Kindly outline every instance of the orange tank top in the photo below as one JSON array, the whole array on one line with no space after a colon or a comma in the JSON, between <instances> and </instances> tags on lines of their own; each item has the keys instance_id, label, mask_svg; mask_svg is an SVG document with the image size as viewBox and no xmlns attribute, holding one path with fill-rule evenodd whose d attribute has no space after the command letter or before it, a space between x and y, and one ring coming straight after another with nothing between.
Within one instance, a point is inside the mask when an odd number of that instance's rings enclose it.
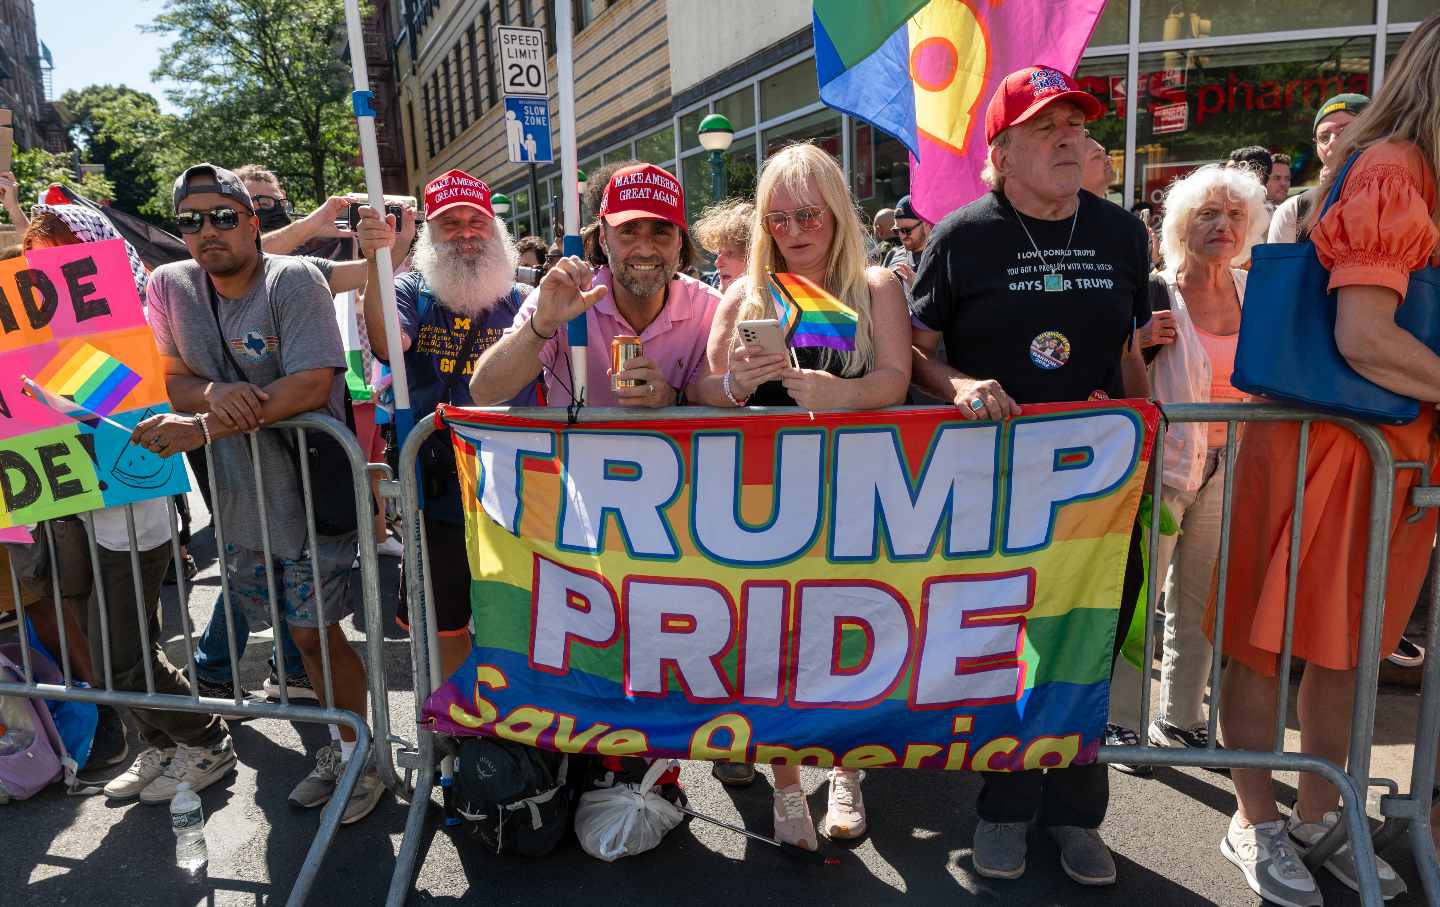
<instances>
[{"instance_id":1,"label":"orange tank top","mask_svg":"<svg viewBox=\"0 0 1440 907\"><path fill-rule=\"evenodd\" d=\"M1210 394L1212 402L1219 403L1243 402L1246 395L1234 387L1231 382L1238 340L1238 333L1226 335L1211 334L1195 324L1195 331L1211 363L1212 372ZM1225 446L1227 427L1225 423L1208 423L1208 446L1212 448Z\"/></svg>"}]
</instances>

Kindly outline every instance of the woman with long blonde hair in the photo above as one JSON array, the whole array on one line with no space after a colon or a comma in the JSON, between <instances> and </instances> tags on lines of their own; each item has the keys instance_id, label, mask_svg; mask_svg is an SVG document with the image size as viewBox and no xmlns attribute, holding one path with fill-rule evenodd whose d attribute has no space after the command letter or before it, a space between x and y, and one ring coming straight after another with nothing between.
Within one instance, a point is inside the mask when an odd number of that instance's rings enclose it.
<instances>
[{"instance_id":1,"label":"woman with long blonde hair","mask_svg":"<svg viewBox=\"0 0 1440 907\"><path fill-rule=\"evenodd\" d=\"M727 289L711 331L707 354L711 375L722 375L723 405L797 406L813 411L876 409L904 402L911 366L909 320L903 293L894 273L884 268L868 266L864 230L838 161L813 144L795 144L766 159L758 181L748 272ZM766 282L770 271L801 274L848 305L858 313L855 351L844 352L821 348L794 349L797 363L740 342L735 328L740 321L776 318ZM779 839L814 851L818 842L796 765L775 765L774 830ZM858 772L837 768L830 772L828 808L822 827L829 838L857 838L865 832L866 822ZM755 776L752 768L717 765L716 775L729 784L748 784Z\"/></svg>"},{"instance_id":2,"label":"woman with long blonde hair","mask_svg":"<svg viewBox=\"0 0 1440 907\"><path fill-rule=\"evenodd\" d=\"M1395 322L1413 272L1437 263L1437 173L1440 169L1440 16L1432 16L1408 38L1371 105L1345 130L1320 193L1327 193L1344 162L1356 156L1334 206L1312 216L1311 240L1337 294L1335 340L1340 353L1355 371L1378 386L1422 401L1419 418L1404 426L1379 425L1397 460L1426 464L1425 474L1399 470L1389 519L1391 534L1380 652L1393 652L1418 597L1436 532L1436 510L1423 510L1410 522L1410 488L1432 482L1440 456L1434 433L1440 390L1440 356ZM1310 427L1293 629L1293 655L1306 663L1297 701L1302 751L1345 765L1356 677L1370 510L1370 459L1356 435L1319 421ZM1297 423L1250 424L1237 459L1223 645L1228 661L1220 693L1220 726L1226 747L1265 751L1272 747L1278 691L1277 656L1283 643L1296 459L1301 434ZM1320 891L1300 856L1340 822L1338 791L1318 774L1300 774L1297 802L1287 819L1277 810L1270 771L1262 769L1233 769L1238 807L1220 849L1242 870L1253 890L1278 904L1320 904ZM1355 889L1360 869L1347 842L1324 865L1339 880ZM1406 891L1405 883L1377 857L1382 894L1387 900Z\"/></svg>"}]
</instances>

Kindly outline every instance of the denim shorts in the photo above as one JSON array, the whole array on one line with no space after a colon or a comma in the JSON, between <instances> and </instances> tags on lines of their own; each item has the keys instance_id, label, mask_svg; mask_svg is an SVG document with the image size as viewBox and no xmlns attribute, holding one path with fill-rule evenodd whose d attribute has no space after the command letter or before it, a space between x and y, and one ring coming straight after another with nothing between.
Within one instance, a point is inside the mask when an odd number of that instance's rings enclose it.
<instances>
[{"instance_id":1,"label":"denim shorts","mask_svg":"<svg viewBox=\"0 0 1440 907\"><path fill-rule=\"evenodd\" d=\"M316 550L321 584L325 625L335 624L353 611L352 592L352 568L357 552L357 532L339 536L318 536ZM244 613L252 629L270 628L272 624L265 564L263 553L226 544L225 564L232 600ZM280 617L292 627L315 628L320 627L319 610L315 594L315 569L308 549L297 559L273 558L273 571Z\"/></svg>"}]
</instances>

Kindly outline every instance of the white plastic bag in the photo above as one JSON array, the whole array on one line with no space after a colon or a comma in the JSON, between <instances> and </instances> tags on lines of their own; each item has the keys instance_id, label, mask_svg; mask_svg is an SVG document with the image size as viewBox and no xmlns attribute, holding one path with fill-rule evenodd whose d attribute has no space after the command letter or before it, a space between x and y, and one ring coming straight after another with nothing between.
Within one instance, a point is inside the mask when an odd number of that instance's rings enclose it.
<instances>
[{"instance_id":1,"label":"white plastic bag","mask_svg":"<svg viewBox=\"0 0 1440 907\"><path fill-rule=\"evenodd\" d=\"M683 821L683 815L677 807L662 797L654 785L663 774L678 763L669 759L658 759L649 767L640 785L620 783L610 788L589 791L581 795L574 818L575 831L582 847L588 854L611 863L621 857L640 854L657 846L664 835Z\"/></svg>"}]
</instances>

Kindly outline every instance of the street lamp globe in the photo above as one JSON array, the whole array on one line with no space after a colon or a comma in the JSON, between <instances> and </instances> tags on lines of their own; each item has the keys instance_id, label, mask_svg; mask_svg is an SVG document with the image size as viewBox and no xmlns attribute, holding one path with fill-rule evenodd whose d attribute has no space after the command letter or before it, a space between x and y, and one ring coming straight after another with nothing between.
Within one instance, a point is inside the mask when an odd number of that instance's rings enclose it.
<instances>
[{"instance_id":1,"label":"street lamp globe","mask_svg":"<svg viewBox=\"0 0 1440 907\"><path fill-rule=\"evenodd\" d=\"M509 213L511 207L511 203L508 196L500 193L492 194L491 201L491 205L494 213L499 216L503 216Z\"/></svg>"},{"instance_id":2,"label":"street lamp globe","mask_svg":"<svg viewBox=\"0 0 1440 907\"><path fill-rule=\"evenodd\" d=\"M704 149L714 152L726 152L731 145L734 135L734 130L728 118L721 114L710 114L701 121L698 128L698 139Z\"/></svg>"}]
</instances>

